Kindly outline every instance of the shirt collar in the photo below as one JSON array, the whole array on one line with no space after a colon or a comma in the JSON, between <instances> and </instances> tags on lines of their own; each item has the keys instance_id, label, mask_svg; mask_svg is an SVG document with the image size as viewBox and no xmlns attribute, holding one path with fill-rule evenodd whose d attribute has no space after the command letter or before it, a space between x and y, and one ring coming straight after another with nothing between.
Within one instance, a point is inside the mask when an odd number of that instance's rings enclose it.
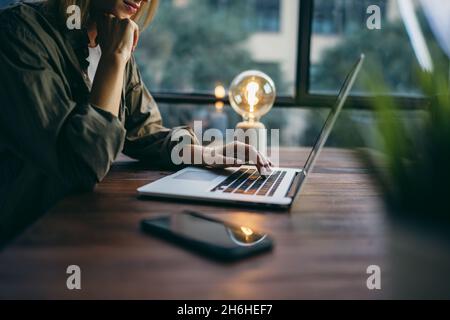
<instances>
[{"instance_id":1,"label":"shirt collar","mask_svg":"<svg viewBox=\"0 0 450 320\"><path fill-rule=\"evenodd\" d=\"M75 29L71 30L66 29L65 34L66 38L76 54L81 66L83 70L87 69L90 63L86 60L89 55L88 45L89 43L89 39L88 35L87 30L88 29L84 28L80 30Z\"/></svg>"},{"instance_id":2,"label":"shirt collar","mask_svg":"<svg viewBox=\"0 0 450 320\"><path fill-rule=\"evenodd\" d=\"M88 35L87 28L69 30L66 25L61 23L58 18L58 14L54 11L57 10L53 7L42 3L37 3L36 6L48 19L52 21L52 22L65 38L73 49L76 55L82 70L86 70L90 64L86 60L89 55L88 45L89 43L89 39Z\"/></svg>"}]
</instances>

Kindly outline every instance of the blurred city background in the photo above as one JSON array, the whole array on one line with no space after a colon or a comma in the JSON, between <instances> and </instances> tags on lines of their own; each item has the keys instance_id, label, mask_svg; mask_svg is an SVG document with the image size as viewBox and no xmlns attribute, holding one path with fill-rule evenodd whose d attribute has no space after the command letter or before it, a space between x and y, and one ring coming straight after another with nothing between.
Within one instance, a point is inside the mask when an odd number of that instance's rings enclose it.
<instances>
[{"instance_id":1,"label":"blurred city background","mask_svg":"<svg viewBox=\"0 0 450 320\"><path fill-rule=\"evenodd\" d=\"M300 0L162 0L155 21L141 37L136 56L144 80L151 93L213 93L217 86L227 87L235 76L244 70L257 69L269 74L275 80L279 96L294 97L296 92ZM368 62L376 62L383 67L382 74L393 95L405 97L416 97L420 95L415 75L419 65L396 0L314 0L310 55L310 79L299 79L309 83L309 93L336 95L346 75L361 52L366 53ZM276 107L262 120L269 129L280 129L281 144L287 146L311 146L328 113L327 106L313 108L303 105L295 108ZM221 130L234 127L240 119L230 106L179 104L159 103L165 126L192 125L195 120L202 120L205 128L217 128ZM329 140L328 145L338 147L355 147L369 145L373 135L371 131L372 111L345 110ZM410 0L414 6L426 39L433 54L441 55L418 1ZM369 30L365 24L369 16L366 10L371 5L378 5L381 10L382 30ZM404 111L405 120L413 125L421 116L420 111ZM354 94L364 94L364 87L360 81L355 87ZM0 0L0 6L14 1Z\"/></svg>"}]
</instances>

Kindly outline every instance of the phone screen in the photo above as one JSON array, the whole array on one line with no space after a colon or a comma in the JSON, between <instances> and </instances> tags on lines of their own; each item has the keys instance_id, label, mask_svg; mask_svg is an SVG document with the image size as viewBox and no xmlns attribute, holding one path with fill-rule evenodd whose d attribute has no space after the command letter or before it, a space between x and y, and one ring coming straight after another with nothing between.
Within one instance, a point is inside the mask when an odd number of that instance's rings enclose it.
<instances>
[{"instance_id":1,"label":"phone screen","mask_svg":"<svg viewBox=\"0 0 450 320\"><path fill-rule=\"evenodd\" d=\"M261 234L248 227L228 224L228 223L217 221L187 213L188 214L177 214L167 217L152 220L151 223L156 226L162 228L167 229L171 232L178 235L224 248L247 247L255 246L267 238L267 234Z\"/></svg>"}]
</instances>

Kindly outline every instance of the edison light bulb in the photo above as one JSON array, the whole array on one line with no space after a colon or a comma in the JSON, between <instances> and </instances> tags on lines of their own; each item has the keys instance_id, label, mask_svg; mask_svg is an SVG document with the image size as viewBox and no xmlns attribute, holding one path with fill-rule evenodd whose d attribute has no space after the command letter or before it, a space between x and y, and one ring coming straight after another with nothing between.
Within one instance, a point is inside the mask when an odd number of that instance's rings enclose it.
<instances>
[{"instance_id":1,"label":"edison light bulb","mask_svg":"<svg viewBox=\"0 0 450 320\"><path fill-rule=\"evenodd\" d=\"M261 118L263 116L269 112L275 102L276 94L275 84L269 76L259 71L251 70L242 73L235 78L230 86L229 95L230 103L234 110L242 116L244 121L248 127L254 127L258 128L262 127L262 124L257 124Z\"/></svg>"},{"instance_id":2,"label":"edison light bulb","mask_svg":"<svg viewBox=\"0 0 450 320\"><path fill-rule=\"evenodd\" d=\"M274 83L269 76L259 71L251 70L242 73L235 78L230 86L229 95L230 103L234 110L243 117L243 121L237 125L237 129L250 130L254 129L258 131L256 141L252 141L248 138L241 142L252 145L258 149L261 153L266 154L267 143L265 126L260 121L261 117L268 113L271 109L275 101L276 95L276 88Z\"/></svg>"}]
</instances>

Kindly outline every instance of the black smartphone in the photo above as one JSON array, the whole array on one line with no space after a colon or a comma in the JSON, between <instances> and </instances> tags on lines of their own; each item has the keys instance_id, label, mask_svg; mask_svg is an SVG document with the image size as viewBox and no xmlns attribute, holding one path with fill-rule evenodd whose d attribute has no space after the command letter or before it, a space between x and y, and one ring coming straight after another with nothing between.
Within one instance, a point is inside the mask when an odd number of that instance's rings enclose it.
<instances>
[{"instance_id":1,"label":"black smartphone","mask_svg":"<svg viewBox=\"0 0 450 320\"><path fill-rule=\"evenodd\" d=\"M244 226L236 225L202 215L198 213L190 212L182 212L184 213L144 220L140 223L143 231L165 239L210 258L223 261L235 261L271 250L273 246L273 240L266 234L257 232L251 228Z\"/></svg>"}]
</instances>

